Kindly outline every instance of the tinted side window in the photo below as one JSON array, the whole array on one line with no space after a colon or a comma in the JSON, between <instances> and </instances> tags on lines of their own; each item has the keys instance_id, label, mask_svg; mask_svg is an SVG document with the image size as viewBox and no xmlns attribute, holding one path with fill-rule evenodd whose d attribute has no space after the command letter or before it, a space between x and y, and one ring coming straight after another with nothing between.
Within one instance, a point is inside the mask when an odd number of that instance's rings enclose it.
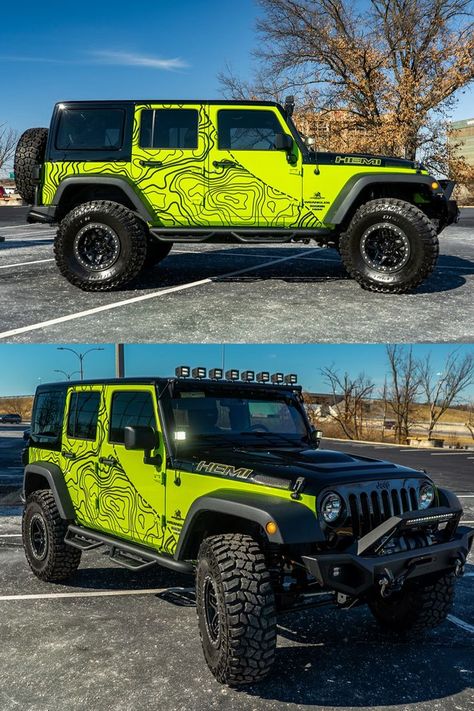
<instances>
[{"instance_id":1,"label":"tinted side window","mask_svg":"<svg viewBox=\"0 0 474 711\"><path fill-rule=\"evenodd\" d=\"M86 149L95 150L119 150L122 146L125 111L117 108L94 108L92 109L65 109L61 114L56 139L56 148L62 150L82 150Z\"/></svg>"},{"instance_id":2,"label":"tinted side window","mask_svg":"<svg viewBox=\"0 0 474 711\"><path fill-rule=\"evenodd\" d=\"M56 391L41 392L36 396L31 428L31 443L53 448L60 448L62 426L65 400L65 391Z\"/></svg>"},{"instance_id":3,"label":"tinted side window","mask_svg":"<svg viewBox=\"0 0 474 711\"><path fill-rule=\"evenodd\" d=\"M81 439L95 440L96 436L100 398L100 392L81 392L72 394L70 399L67 432L69 437Z\"/></svg>"},{"instance_id":4,"label":"tinted side window","mask_svg":"<svg viewBox=\"0 0 474 711\"><path fill-rule=\"evenodd\" d=\"M218 111L218 149L249 150L273 150L275 146L275 135L284 132L275 114L271 111L255 110L226 109Z\"/></svg>"},{"instance_id":5,"label":"tinted side window","mask_svg":"<svg viewBox=\"0 0 474 711\"><path fill-rule=\"evenodd\" d=\"M124 426L150 426L156 429L156 422L154 413L152 397L149 392L129 392L115 393L112 398L111 417L109 440L116 443L124 443Z\"/></svg>"},{"instance_id":6,"label":"tinted side window","mask_svg":"<svg viewBox=\"0 0 474 711\"><path fill-rule=\"evenodd\" d=\"M156 110L146 110L142 111L141 121L140 146L144 148L161 149L194 149L198 147L198 111L194 109L158 109Z\"/></svg>"}]
</instances>

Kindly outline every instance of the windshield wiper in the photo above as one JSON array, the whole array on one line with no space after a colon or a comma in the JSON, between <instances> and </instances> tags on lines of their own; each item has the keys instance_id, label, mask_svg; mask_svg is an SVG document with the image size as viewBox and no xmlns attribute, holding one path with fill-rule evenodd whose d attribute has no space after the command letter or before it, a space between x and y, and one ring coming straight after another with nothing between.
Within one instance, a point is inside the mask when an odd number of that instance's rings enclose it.
<instances>
[{"instance_id":1,"label":"windshield wiper","mask_svg":"<svg viewBox=\"0 0 474 711\"><path fill-rule=\"evenodd\" d=\"M266 440L266 442L270 442L272 446L277 446L275 440L283 442L290 444L293 448L297 449L301 449L308 445L301 439L297 441L280 433L271 433L256 431L248 432L244 432L239 433L242 437L250 435Z\"/></svg>"}]
</instances>

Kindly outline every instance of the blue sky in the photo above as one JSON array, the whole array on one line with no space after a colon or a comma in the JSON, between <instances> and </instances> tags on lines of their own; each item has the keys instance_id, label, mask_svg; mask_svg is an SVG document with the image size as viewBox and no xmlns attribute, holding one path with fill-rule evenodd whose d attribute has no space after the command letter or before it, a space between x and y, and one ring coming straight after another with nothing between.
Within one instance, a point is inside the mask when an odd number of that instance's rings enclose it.
<instances>
[{"instance_id":1,"label":"blue sky","mask_svg":"<svg viewBox=\"0 0 474 711\"><path fill-rule=\"evenodd\" d=\"M48 125L53 104L58 100L89 98L211 98L220 95L216 75L228 63L242 76L249 76L252 65L251 51L256 47L255 23L259 10L255 0L240 0L232 3L219 0L161 0L131 4L122 0L82 0L76 3L53 0L42 2L23 1L2 3L0 18L0 124L6 122L20 131L33 126ZM453 118L465 118L473 115L474 88L463 94Z\"/></svg>"},{"instance_id":2,"label":"blue sky","mask_svg":"<svg viewBox=\"0 0 474 711\"><path fill-rule=\"evenodd\" d=\"M224 353L226 370L230 368L277 371L297 373L304 388L311 391L328 391L319 372L319 368L333 365L356 376L362 371L371 376L378 386L382 386L386 370L386 354L384 345L346 344L257 345L249 344L226 344ZM38 384L64 379L64 375L54 371L59 369L69 373L78 370L79 362L75 355L67 351L58 351L58 346L50 344L5 344L0 346L0 396L32 394ZM218 367L222 365L223 347L219 345L132 344L125 347L126 375L150 375L165 376L174 375L175 366L182 364L193 366ZM114 377L114 345L102 345L103 350L89 353L84 359L85 378ZM419 358L431 352L433 365L441 372L446 357L455 346L442 344L414 345L415 353ZM93 344L63 344L80 352L97 346ZM472 345L459 347L460 352L472 352ZM474 398L474 387L466 393L466 398Z\"/></svg>"}]
</instances>

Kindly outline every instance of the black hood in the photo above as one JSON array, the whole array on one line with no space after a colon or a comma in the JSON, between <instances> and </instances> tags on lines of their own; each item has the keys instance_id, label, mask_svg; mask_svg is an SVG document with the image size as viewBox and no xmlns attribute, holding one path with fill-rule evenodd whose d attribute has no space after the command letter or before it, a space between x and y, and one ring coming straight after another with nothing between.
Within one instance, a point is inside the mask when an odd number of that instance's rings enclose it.
<instances>
[{"instance_id":1,"label":"black hood","mask_svg":"<svg viewBox=\"0 0 474 711\"><path fill-rule=\"evenodd\" d=\"M208 448L203 448L193 454L192 458L180 459L177 466L186 470L208 473L220 478L237 478L261 484L267 484L289 490L299 477L304 477L306 481L305 492L317 494L322 488L339 484L358 483L383 480L427 479L426 474L410 468L390 462L352 455L337 451L310 448L301 450L291 449L270 449L248 447L244 449L212 446Z\"/></svg>"}]
</instances>

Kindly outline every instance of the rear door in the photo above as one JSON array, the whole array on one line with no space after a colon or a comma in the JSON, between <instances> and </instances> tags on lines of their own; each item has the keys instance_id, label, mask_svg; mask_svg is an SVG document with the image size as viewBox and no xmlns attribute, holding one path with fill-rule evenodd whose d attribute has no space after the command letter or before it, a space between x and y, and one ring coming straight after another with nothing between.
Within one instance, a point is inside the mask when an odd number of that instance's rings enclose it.
<instances>
[{"instance_id":1,"label":"rear door","mask_svg":"<svg viewBox=\"0 0 474 711\"><path fill-rule=\"evenodd\" d=\"M157 409L154 387L137 385L132 388L128 386L107 386L105 397L106 413L106 431L99 461L100 465L100 520L103 530L115 535L160 549L164 548L165 528L165 472L166 460L162 436L155 453L162 455L162 465L144 464L144 451L128 451L124 445L124 427L129 426L152 426L157 432L161 431Z\"/></svg>"},{"instance_id":2,"label":"rear door","mask_svg":"<svg viewBox=\"0 0 474 711\"><path fill-rule=\"evenodd\" d=\"M206 159L208 136L204 106L197 104L166 104L156 103L136 106L132 169L134 182L156 217L155 226L174 227L198 225L201 223L204 200Z\"/></svg>"},{"instance_id":3,"label":"rear door","mask_svg":"<svg viewBox=\"0 0 474 711\"><path fill-rule=\"evenodd\" d=\"M61 450L62 462L62 467L70 496L76 512L77 520L84 525L95 528L100 527L99 520L99 458L104 435L103 427L99 423L99 414L103 409L102 390L100 386L78 386L68 391L66 402L66 415L64 419Z\"/></svg>"},{"instance_id":4,"label":"rear door","mask_svg":"<svg viewBox=\"0 0 474 711\"><path fill-rule=\"evenodd\" d=\"M290 131L278 109L272 106L255 107L238 105L210 105L209 110L212 123L216 132L216 137L211 144L208 159L208 183L205 204L205 214L212 225L256 227L279 227L296 226L300 218L302 203L302 157L298 147L294 145L291 162L286 151L275 149L275 135L284 133L289 135Z\"/></svg>"}]
</instances>

